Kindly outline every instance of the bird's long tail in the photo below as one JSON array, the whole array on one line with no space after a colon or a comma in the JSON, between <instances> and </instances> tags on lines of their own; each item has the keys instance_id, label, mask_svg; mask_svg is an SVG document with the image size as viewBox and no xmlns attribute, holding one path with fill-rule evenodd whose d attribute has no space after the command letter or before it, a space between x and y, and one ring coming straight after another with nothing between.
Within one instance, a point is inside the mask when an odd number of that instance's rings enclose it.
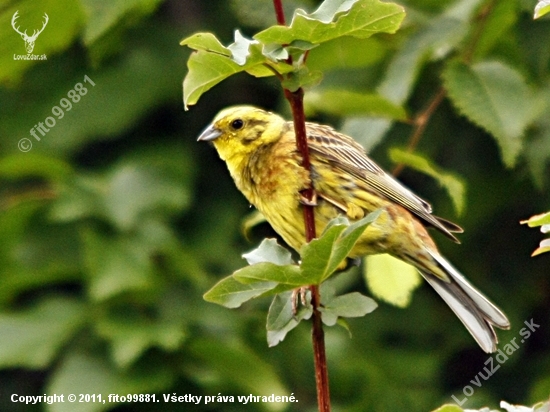
<instances>
[{"instance_id":1,"label":"bird's long tail","mask_svg":"<svg viewBox=\"0 0 550 412\"><path fill-rule=\"evenodd\" d=\"M492 303L472 285L448 262L436 252L427 250L441 270L447 274L450 281L447 281L425 269L419 269L422 275L450 307L466 327L484 351L488 353L495 352L498 341L493 326L503 329L509 329L510 325L509 321L502 311Z\"/></svg>"}]
</instances>

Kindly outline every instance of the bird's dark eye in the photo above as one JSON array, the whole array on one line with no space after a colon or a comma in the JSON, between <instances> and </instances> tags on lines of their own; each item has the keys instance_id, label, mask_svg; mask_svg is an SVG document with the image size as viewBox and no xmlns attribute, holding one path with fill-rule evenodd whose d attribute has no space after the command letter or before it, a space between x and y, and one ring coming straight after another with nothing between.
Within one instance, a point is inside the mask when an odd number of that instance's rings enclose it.
<instances>
[{"instance_id":1,"label":"bird's dark eye","mask_svg":"<svg viewBox=\"0 0 550 412\"><path fill-rule=\"evenodd\" d=\"M233 129L238 130L242 128L244 124L243 120L239 119L236 119L232 121L231 126Z\"/></svg>"}]
</instances>

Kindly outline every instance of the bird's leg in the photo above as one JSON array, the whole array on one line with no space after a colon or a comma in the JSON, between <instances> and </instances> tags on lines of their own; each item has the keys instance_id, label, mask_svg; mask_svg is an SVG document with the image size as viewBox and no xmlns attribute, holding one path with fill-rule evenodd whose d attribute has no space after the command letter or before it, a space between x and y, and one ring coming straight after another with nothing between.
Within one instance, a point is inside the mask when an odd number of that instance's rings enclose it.
<instances>
[{"instance_id":1,"label":"bird's leg","mask_svg":"<svg viewBox=\"0 0 550 412\"><path fill-rule=\"evenodd\" d=\"M305 307L309 305L307 293L309 292L309 288L306 286L300 287L293 290L291 295L292 311L294 317L296 317L298 310L298 303L299 305L298 298L301 304L301 305Z\"/></svg>"},{"instance_id":2,"label":"bird's leg","mask_svg":"<svg viewBox=\"0 0 550 412\"><path fill-rule=\"evenodd\" d=\"M313 194L311 200L307 198L301 193L300 194L300 203L304 204L302 205L313 206L311 207L317 206L317 194L313 189L312 192Z\"/></svg>"}]
</instances>

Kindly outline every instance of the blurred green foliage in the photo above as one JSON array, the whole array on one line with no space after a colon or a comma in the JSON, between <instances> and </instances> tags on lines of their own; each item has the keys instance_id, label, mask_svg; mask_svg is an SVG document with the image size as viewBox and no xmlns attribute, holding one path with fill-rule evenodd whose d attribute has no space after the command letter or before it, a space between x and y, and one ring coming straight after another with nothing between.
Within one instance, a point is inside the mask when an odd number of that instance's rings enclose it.
<instances>
[{"instance_id":1,"label":"blurred green foliage","mask_svg":"<svg viewBox=\"0 0 550 412\"><path fill-rule=\"evenodd\" d=\"M231 43L235 27L248 37L275 22L271 0L99 1L22 0L2 3L0 10L0 400L1 411L47 411L296 410L313 411L316 407L310 337L306 322L275 348L267 348L265 322L268 302L259 301L233 312L204 301L201 296L219 280L244 264L241 254L255 247L266 234L273 235L265 225L254 229L250 243L241 233L241 222L250 210L213 150L194 140L218 110L230 104L254 104L289 114L277 79L254 79L244 74L233 76L205 94L188 112L183 111L182 86L189 52L178 43L195 32L215 32L225 45ZM310 53L311 68L325 73L309 112L311 119L332 124L357 138L387 170L408 157L395 155L407 150L417 119L444 86L447 94L430 117L413 153L430 162L409 161L399 178L433 205L437 214L453 219L466 229L460 247L438 236L441 251L510 316L513 329L498 334L503 344L510 342L529 319L540 325L462 407L498 406L500 399L529 405L550 396L550 290L548 253L529 258L541 235L518 222L549 209L550 108L550 22L546 16L533 22L534 0L410 0L401 2L408 14L398 34L326 42ZM464 397L462 389L484 369L487 358L442 301L426 286L420 287L405 310L382 303L369 317L348 320L353 338L342 328L327 328L326 335L333 410L426 411ZM138 393L211 395L247 395L294 394L300 403L217 403L194 405L161 402L146 404L63 403L31 405L11 402L10 396L46 394ZM23 40L9 25L16 10L22 30L38 28L46 11L50 22L37 39L33 54L47 54L46 61L15 60L13 56L25 53ZM425 164L464 182L463 213L458 217L448 193L414 164ZM402 113L377 119L367 96L380 95L391 109L402 107L410 120L401 122ZM52 110L80 82L87 90L62 118L53 117ZM369 295L357 270L336 277L340 291L358 290ZM353 97L352 92L362 95L342 106L323 103L322 94ZM50 116L57 122L37 141L29 131ZM313 12L318 1L286 1L288 17L296 6Z\"/></svg>"}]
</instances>

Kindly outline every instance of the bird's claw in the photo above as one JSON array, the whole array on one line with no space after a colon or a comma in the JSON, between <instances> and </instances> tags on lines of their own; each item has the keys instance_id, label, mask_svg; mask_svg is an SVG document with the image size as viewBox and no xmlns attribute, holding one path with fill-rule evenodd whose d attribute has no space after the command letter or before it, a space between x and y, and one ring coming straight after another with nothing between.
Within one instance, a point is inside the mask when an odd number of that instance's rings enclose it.
<instances>
[{"instance_id":1,"label":"bird's claw","mask_svg":"<svg viewBox=\"0 0 550 412\"><path fill-rule=\"evenodd\" d=\"M300 194L300 203L307 206L313 206L311 207L317 206L317 193L314 191L312 191L312 197L310 200L301 193Z\"/></svg>"},{"instance_id":2,"label":"bird's claw","mask_svg":"<svg viewBox=\"0 0 550 412\"><path fill-rule=\"evenodd\" d=\"M301 288L297 288L292 291L291 299L292 305L292 313L295 318L298 312L298 298L302 306L306 307L310 304L308 301L308 296L309 288L307 287L299 287Z\"/></svg>"}]
</instances>

